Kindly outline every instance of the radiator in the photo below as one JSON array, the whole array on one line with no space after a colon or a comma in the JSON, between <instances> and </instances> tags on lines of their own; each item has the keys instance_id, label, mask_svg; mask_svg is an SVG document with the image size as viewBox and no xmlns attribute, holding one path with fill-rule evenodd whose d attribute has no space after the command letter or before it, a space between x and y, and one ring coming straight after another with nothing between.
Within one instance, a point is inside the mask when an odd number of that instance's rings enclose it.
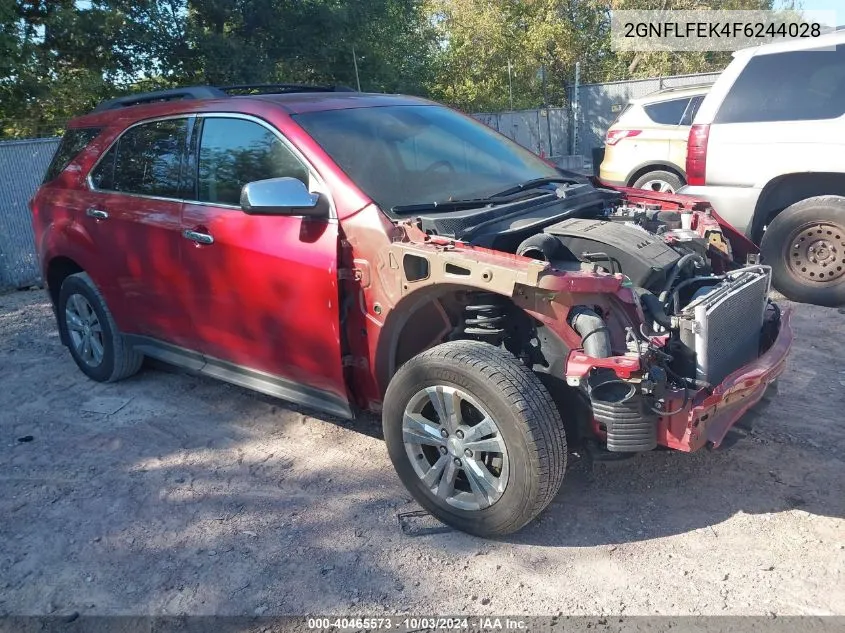
<instances>
[{"instance_id":1,"label":"radiator","mask_svg":"<svg viewBox=\"0 0 845 633\"><path fill-rule=\"evenodd\" d=\"M752 266L731 272L726 280L706 294L697 298L681 311L681 340L686 346L695 351L697 379L716 385L732 372L757 358L759 354L760 338L770 286L771 270L766 266Z\"/></svg>"}]
</instances>

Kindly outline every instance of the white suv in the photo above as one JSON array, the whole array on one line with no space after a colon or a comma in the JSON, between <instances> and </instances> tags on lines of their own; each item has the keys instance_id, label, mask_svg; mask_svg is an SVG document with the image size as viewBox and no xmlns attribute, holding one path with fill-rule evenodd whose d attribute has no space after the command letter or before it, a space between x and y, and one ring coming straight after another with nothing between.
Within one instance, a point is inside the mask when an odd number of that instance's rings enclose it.
<instances>
[{"instance_id":1,"label":"white suv","mask_svg":"<svg viewBox=\"0 0 845 633\"><path fill-rule=\"evenodd\" d=\"M735 52L733 61L720 76L700 106L690 131L686 164L688 186L678 192L708 199L719 214L761 246L764 261L772 266L774 286L790 299L822 305L845 305L845 30L810 40L793 40Z\"/></svg>"}]
</instances>

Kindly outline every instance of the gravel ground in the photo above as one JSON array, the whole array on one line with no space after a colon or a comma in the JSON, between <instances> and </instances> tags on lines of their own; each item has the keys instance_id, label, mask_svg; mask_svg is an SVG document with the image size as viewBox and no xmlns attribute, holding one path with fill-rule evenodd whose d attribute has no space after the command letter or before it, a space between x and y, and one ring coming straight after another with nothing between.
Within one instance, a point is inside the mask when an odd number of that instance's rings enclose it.
<instances>
[{"instance_id":1,"label":"gravel ground","mask_svg":"<svg viewBox=\"0 0 845 633\"><path fill-rule=\"evenodd\" d=\"M516 535L494 542L448 530L425 517L397 518L418 508L395 477L373 417L350 422L328 419L233 386L156 367L120 384L100 385L82 376L59 341L48 302L42 290L0 295L0 614L368 614L389 612L503 614L845 614L845 388L845 333L838 310L796 305L796 341L788 371L771 403L746 417L725 448L689 455L658 451L613 464L574 459L561 492L541 518Z\"/></svg>"}]
</instances>

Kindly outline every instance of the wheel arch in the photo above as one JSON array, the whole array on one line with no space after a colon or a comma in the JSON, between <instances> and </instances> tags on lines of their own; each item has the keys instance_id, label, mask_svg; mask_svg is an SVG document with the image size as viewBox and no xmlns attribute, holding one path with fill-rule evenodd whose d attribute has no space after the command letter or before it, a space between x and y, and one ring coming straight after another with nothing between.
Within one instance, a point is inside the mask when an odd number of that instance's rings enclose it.
<instances>
[{"instance_id":1,"label":"wheel arch","mask_svg":"<svg viewBox=\"0 0 845 633\"><path fill-rule=\"evenodd\" d=\"M763 235L765 227L783 210L799 201L818 196L827 195L840 195L845 196L845 175L841 172L812 172L808 173L791 173L775 177L764 186L757 201L748 234L754 243L759 245Z\"/></svg>"},{"instance_id":2,"label":"wheel arch","mask_svg":"<svg viewBox=\"0 0 845 633\"><path fill-rule=\"evenodd\" d=\"M380 332L376 355L376 375L383 395L392 376L401 365L412 357L445 341L462 338L459 329L462 325L463 309L467 304L469 298L482 294L495 294L502 305L536 328L541 349L549 360L546 373L561 372L570 348L560 337L516 304L510 296L493 291L461 284L437 284L424 287L402 299L389 313ZM534 372L543 373L542 368L534 367Z\"/></svg>"},{"instance_id":3,"label":"wheel arch","mask_svg":"<svg viewBox=\"0 0 845 633\"><path fill-rule=\"evenodd\" d=\"M58 305L59 293L63 282L68 276L86 271L73 259L66 256L55 256L49 260L45 268L45 283L52 303L55 311Z\"/></svg>"},{"instance_id":4,"label":"wheel arch","mask_svg":"<svg viewBox=\"0 0 845 633\"><path fill-rule=\"evenodd\" d=\"M684 185L687 180L685 171L678 166L666 161L649 161L640 164L630 172L626 179L627 186L633 186L633 183L642 176L652 171L657 171L661 170L673 173L683 180Z\"/></svg>"},{"instance_id":5,"label":"wheel arch","mask_svg":"<svg viewBox=\"0 0 845 633\"><path fill-rule=\"evenodd\" d=\"M465 299L488 291L476 287L457 284L440 284L422 288L406 297L391 310L379 336L375 372L382 398L392 377L403 364L418 354L450 340L472 339L460 332L462 312L458 313L456 308L466 305ZM538 346L533 355L542 362L526 363L547 389L560 412L571 445L576 445L586 436L590 418L590 413L582 398L578 398L578 390L566 385L565 369L570 347L563 339L514 302L512 298L504 294L493 292L518 320L535 329Z\"/></svg>"}]
</instances>

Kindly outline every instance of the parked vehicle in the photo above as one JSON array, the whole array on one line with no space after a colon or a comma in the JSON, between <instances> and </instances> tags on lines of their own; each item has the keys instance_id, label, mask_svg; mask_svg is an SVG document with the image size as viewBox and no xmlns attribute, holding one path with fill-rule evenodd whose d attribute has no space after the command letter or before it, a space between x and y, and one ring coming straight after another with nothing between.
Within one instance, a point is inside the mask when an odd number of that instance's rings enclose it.
<instances>
[{"instance_id":1,"label":"parked vehicle","mask_svg":"<svg viewBox=\"0 0 845 633\"><path fill-rule=\"evenodd\" d=\"M845 304L845 30L814 39L789 41L738 51L700 106L689 135L687 173L689 185L683 192L708 199L724 218L760 245L765 263L772 267L774 286L792 300L830 306Z\"/></svg>"},{"instance_id":2,"label":"parked vehicle","mask_svg":"<svg viewBox=\"0 0 845 633\"><path fill-rule=\"evenodd\" d=\"M346 418L364 410L381 412L387 448L398 475L420 504L441 520L475 535L496 535L515 531L535 517L555 496L565 472L568 448L587 441L607 451L631 453L662 446L686 452L717 444L782 371L792 338L788 315L767 299L770 271L754 262L756 249L699 199L643 191L599 189L584 177L561 171L489 128L444 106L412 97L278 86L249 89L189 88L117 99L71 122L45 181L31 203L38 252L62 337L79 369L96 381L115 381L137 373L145 355Z\"/></svg>"},{"instance_id":3,"label":"parked vehicle","mask_svg":"<svg viewBox=\"0 0 845 633\"><path fill-rule=\"evenodd\" d=\"M625 186L662 192L674 193L686 183L685 164L689 129L697 110L711 84L696 85L662 89L647 96L630 100L607 131L605 142L605 151L599 174L601 181L616 186Z\"/></svg>"}]
</instances>

